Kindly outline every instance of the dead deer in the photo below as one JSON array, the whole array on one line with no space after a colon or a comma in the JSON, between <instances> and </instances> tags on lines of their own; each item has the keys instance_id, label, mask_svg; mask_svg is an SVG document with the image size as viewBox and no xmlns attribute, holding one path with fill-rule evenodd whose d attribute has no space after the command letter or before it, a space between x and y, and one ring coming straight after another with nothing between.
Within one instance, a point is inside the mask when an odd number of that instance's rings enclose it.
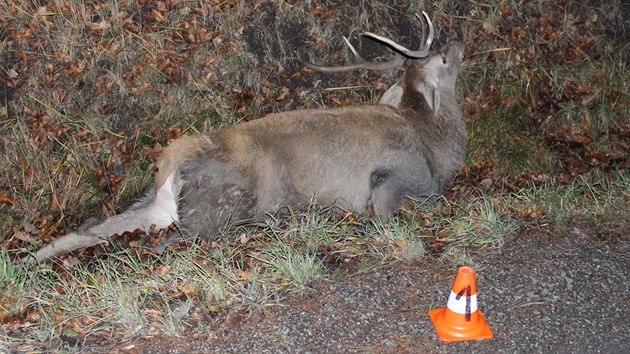
<instances>
[{"instance_id":1,"label":"dead deer","mask_svg":"<svg viewBox=\"0 0 630 354\"><path fill-rule=\"evenodd\" d=\"M390 217L406 197L420 198L438 194L454 177L463 164L465 154L466 134L462 113L455 96L455 85L464 51L464 43L452 42L431 55L429 50L433 39L433 27L427 15L423 13L430 33L419 51L410 50L386 38L370 33L363 33L403 55L385 63L366 62L357 55L357 64L334 68L309 65L319 71L342 71L362 68L375 70L404 67L404 76L385 93L379 104L366 104L327 109L303 110L272 114L267 117L198 135L181 137L170 144L158 159L154 190L139 203L122 214L108 218L99 225L63 236L40 249L28 259L39 261L80 248L107 242L111 235L139 229L165 228L175 222L189 235L207 239L217 237L221 232L245 220L257 220L286 206L299 208L314 201L321 205L336 205L345 210L360 212L372 206L376 216Z\"/></svg>"}]
</instances>

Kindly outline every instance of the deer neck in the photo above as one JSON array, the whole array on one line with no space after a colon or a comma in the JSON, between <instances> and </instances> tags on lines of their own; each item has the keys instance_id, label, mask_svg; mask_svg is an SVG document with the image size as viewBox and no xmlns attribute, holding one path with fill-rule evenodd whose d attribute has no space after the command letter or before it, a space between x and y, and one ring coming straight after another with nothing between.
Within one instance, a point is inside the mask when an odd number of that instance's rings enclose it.
<instances>
[{"instance_id":1,"label":"deer neck","mask_svg":"<svg viewBox=\"0 0 630 354\"><path fill-rule=\"evenodd\" d=\"M452 180L463 165L466 152L466 140L467 136L463 116L454 93L449 90L443 90L439 91L441 103L436 113L428 102L427 94L407 88L403 94L400 106L409 121L416 131L424 145L430 161L429 165L433 176L441 188Z\"/></svg>"}]
</instances>

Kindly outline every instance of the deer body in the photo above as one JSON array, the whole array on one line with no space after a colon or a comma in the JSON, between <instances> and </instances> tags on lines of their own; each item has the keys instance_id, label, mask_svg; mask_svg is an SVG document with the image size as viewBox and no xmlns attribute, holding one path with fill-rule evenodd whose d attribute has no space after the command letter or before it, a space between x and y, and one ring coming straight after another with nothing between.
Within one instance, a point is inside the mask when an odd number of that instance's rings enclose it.
<instances>
[{"instance_id":1,"label":"deer body","mask_svg":"<svg viewBox=\"0 0 630 354\"><path fill-rule=\"evenodd\" d=\"M159 173L178 173L180 202L179 218L183 225L195 234L217 233L220 228L233 223L255 219L286 206L301 207L314 200L319 204L328 205L336 204L347 210L364 211L371 202L377 215L387 217L393 213L404 195L427 196L438 193L460 167L464 152L461 147L445 165L432 163L445 145L436 141L448 138L465 139L462 121L455 131L449 128L449 136L439 136L441 132L426 128L439 125L416 116L414 111L405 111L386 105L372 105L283 113L214 132L195 139L193 148L196 152L185 159L179 159L176 171ZM174 164L161 160L160 164ZM424 143L428 139L436 143Z\"/></svg>"},{"instance_id":2,"label":"deer body","mask_svg":"<svg viewBox=\"0 0 630 354\"><path fill-rule=\"evenodd\" d=\"M34 254L34 260L42 260L79 248L105 242L111 234L149 227L163 228L177 221L189 234L207 239L240 222L259 219L285 206L302 207L314 201L322 205L337 205L345 209L360 212L372 205L376 215L390 217L404 197L426 197L439 193L462 166L465 153L466 135L463 117L455 96L455 84L464 51L463 43L452 42L437 53L420 60L406 60L404 77L384 95L383 104L286 112L201 135L183 137L173 142L158 159L154 193L149 194L144 201L124 213L107 219L101 224L80 233L72 233L57 239Z\"/></svg>"}]
</instances>

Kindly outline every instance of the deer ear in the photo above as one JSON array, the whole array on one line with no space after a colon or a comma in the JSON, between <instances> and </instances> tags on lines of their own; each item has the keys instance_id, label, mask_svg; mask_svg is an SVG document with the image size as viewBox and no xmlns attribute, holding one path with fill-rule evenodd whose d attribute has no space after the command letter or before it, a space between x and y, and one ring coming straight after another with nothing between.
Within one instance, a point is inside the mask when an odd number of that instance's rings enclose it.
<instances>
[{"instance_id":1,"label":"deer ear","mask_svg":"<svg viewBox=\"0 0 630 354\"><path fill-rule=\"evenodd\" d=\"M433 105L432 103L433 111L434 115L437 115L439 110L440 104L440 93L438 89L433 89Z\"/></svg>"},{"instance_id":2,"label":"deer ear","mask_svg":"<svg viewBox=\"0 0 630 354\"><path fill-rule=\"evenodd\" d=\"M387 90L383 95L379 101L379 104L387 104L395 107L399 107L404 91L400 83L400 82L394 85Z\"/></svg>"}]
</instances>

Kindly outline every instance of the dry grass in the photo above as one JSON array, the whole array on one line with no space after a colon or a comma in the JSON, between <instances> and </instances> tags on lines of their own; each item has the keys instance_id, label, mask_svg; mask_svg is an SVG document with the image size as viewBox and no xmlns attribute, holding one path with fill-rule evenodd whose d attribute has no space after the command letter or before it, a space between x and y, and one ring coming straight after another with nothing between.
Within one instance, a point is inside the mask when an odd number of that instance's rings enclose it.
<instances>
[{"instance_id":1,"label":"dry grass","mask_svg":"<svg viewBox=\"0 0 630 354\"><path fill-rule=\"evenodd\" d=\"M628 21L619 3L557 2L550 4L527 3L514 7L507 1L491 3L356 0L343 2L249 1L128 2L108 0L85 3L74 0L55 1L7 1L0 3L0 249L0 336L5 343L49 349L72 346L87 338L115 335L117 340L159 332L171 334L211 325L215 317L248 308L263 308L288 292L308 288L315 280L388 262L437 255L458 263L467 262L466 247L499 247L503 238L523 225L563 225L575 217L598 218L615 213L625 215L630 198L627 168L630 121ZM469 157L460 179L435 206L418 203L404 207L395 220L386 221L328 212L314 212L237 231L212 244L186 245L156 256L132 249L65 270L50 265L36 269L16 269L8 259L21 250L31 250L76 227L91 216L105 217L121 211L151 183L151 165L155 152L174 138L262 117L272 112L314 107L374 102L399 74L395 72L357 72L328 76L301 70L298 57L332 65L352 60L340 36L347 36L367 59L382 60L391 53L357 35L364 30L385 34L412 48L417 45L420 28L412 14L425 10L433 17L440 43L456 37L470 43L458 87L469 122ZM491 178L495 184L482 193L481 181Z\"/></svg>"}]
</instances>

